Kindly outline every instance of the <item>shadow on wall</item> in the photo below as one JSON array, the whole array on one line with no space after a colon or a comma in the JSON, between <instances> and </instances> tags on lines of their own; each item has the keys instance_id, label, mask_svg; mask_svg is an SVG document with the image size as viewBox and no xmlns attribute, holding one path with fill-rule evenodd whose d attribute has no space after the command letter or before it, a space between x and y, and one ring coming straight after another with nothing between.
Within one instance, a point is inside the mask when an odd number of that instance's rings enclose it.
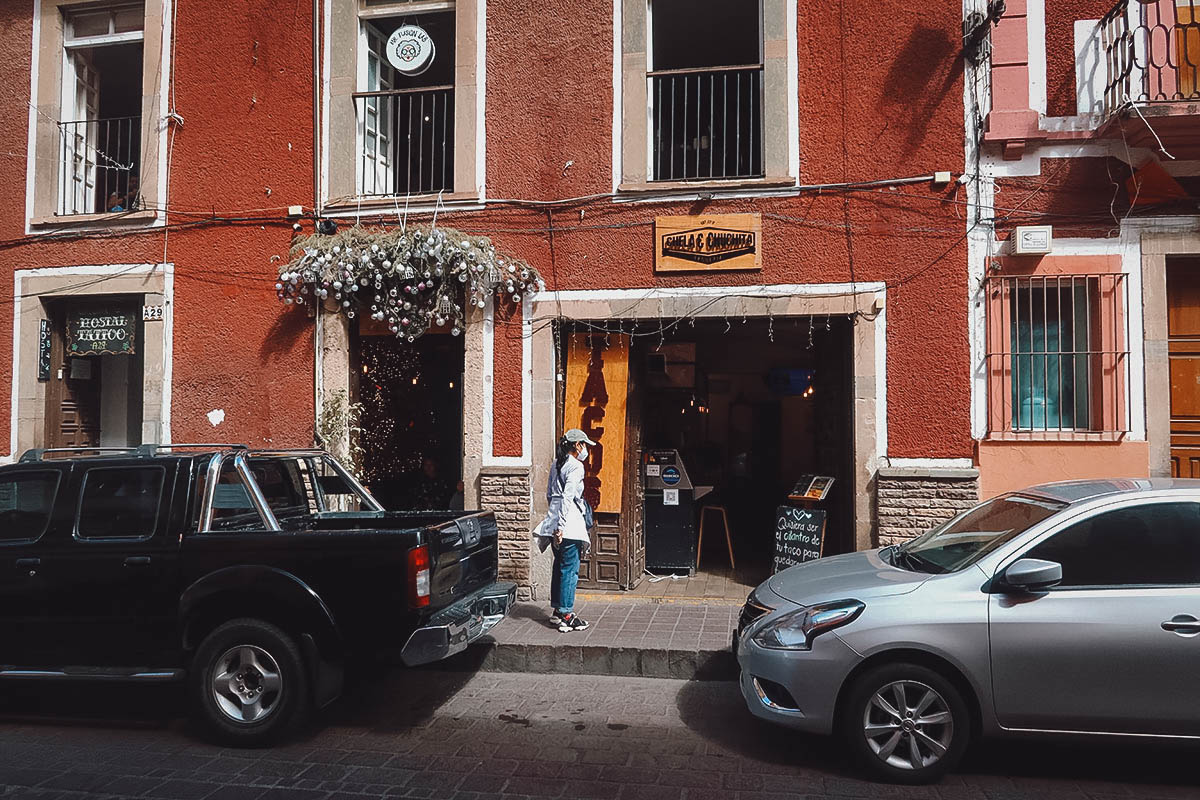
<instances>
[{"instance_id":1,"label":"shadow on wall","mask_svg":"<svg viewBox=\"0 0 1200 800\"><path fill-rule=\"evenodd\" d=\"M878 106L886 119L894 119L907 129L906 151L911 152L923 143L928 133L928 123L962 74L963 61L960 41L944 29L918 26L895 58L885 80L882 96ZM961 104L961 91L954 96Z\"/></svg>"},{"instance_id":2,"label":"shadow on wall","mask_svg":"<svg viewBox=\"0 0 1200 800\"><path fill-rule=\"evenodd\" d=\"M281 310L276 317L261 345L259 353L261 359L267 362L277 362L290 353L298 346L311 340L314 322L306 313L301 313L289 308L285 311Z\"/></svg>"}]
</instances>

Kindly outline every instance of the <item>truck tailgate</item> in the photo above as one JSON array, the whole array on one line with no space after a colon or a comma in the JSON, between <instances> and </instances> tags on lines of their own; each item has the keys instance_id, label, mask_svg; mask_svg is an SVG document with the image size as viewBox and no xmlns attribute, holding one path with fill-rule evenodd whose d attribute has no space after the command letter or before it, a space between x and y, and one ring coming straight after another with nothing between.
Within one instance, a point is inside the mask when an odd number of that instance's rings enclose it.
<instances>
[{"instance_id":1,"label":"truck tailgate","mask_svg":"<svg viewBox=\"0 0 1200 800\"><path fill-rule=\"evenodd\" d=\"M461 598L495 582L498 574L498 529L493 511L487 511L465 515L427 528L431 567L430 584L430 607L435 609L450 605Z\"/></svg>"}]
</instances>

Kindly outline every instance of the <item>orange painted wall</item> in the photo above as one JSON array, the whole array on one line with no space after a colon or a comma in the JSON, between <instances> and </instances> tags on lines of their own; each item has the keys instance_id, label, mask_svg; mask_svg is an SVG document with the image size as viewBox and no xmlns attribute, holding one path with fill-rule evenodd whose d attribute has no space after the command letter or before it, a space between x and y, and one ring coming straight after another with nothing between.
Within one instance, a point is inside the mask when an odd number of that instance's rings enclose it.
<instances>
[{"instance_id":1,"label":"orange painted wall","mask_svg":"<svg viewBox=\"0 0 1200 800\"><path fill-rule=\"evenodd\" d=\"M979 442L977 460L980 476L980 493L982 499L1045 482L1079 479L1149 477L1149 444L1144 441L1110 442Z\"/></svg>"}]
</instances>

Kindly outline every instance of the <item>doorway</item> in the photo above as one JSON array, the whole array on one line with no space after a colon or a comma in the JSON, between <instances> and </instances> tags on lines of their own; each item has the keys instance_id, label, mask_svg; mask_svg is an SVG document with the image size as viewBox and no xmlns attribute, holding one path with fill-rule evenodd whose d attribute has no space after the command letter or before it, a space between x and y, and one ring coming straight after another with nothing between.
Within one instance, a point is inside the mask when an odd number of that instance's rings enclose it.
<instances>
[{"instance_id":1,"label":"doorway","mask_svg":"<svg viewBox=\"0 0 1200 800\"><path fill-rule=\"evenodd\" d=\"M373 336L363 324L356 339L358 399L362 406L359 437L364 483L387 510L462 509L463 415L462 382L465 350L462 337L432 331L409 344L388 332Z\"/></svg>"},{"instance_id":2,"label":"doorway","mask_svg":"<svg viewBox=\"0 0 1200 800\"><path fill-rule=\"evenodd\" d=\"M45 441L48 448L132 447L142 443L144 326L137 311L143 302L141 297L107 296L102 298L44 301L49 331L47 368L42 369L38 379L46 383Z\"/></svg>"},{"instance_id":3,"label":"doorway","mask_svg":"<svg viewBox=\"0 0 1200 800\"><path fill-rule=\"evenodd\" d=\"M699 577L722 576L726 582L703 580L707 594L724 584L736 592L769 576L774 552L775 512L802 475L825 475L836 479L822 506L827 514L824 554L854 551L852 329L849 317L753 319L749 321L697 320L659 336L634 337L630 372L637 371L641 395L642 451L676 450L693 487L690 529L698 534L701 514L706 526L697 559ZM647 515L645 541L667 534L651 526ZM626 467L640 473L643 465L634 460Z\"/></svg>"},{"instance_id":4,"label":"doorway","mask_svg":"<svg viewBox=\"0 0 1200 800\"><path fill-rule=\"evenodd\" d=\"M1166 264L1168 317L1167 321L1170 386L1170 460L1172 477L1200 478L1200 259L1171 259Z\"/></svg>"}]
</instances>

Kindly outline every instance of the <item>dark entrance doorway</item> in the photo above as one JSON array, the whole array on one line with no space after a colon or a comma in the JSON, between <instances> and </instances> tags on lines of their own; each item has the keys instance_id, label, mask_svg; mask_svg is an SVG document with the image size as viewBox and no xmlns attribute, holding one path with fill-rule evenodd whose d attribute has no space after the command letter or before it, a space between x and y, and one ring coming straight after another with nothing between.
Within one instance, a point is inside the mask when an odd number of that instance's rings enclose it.
<instances>
[{"instance_id":1,"label":"dark entrance doorway","mask_svg":"<svg viewBox=\"0 0 1200 800\"><path fill-rule=\"evenodd\" d=\"M663 334L634 338L630 372L637 369L641 391L642 450L676 449L696 490L693 525L698 532L700 514L706 513L699 571L724 573L745 585L754 585L769 575L773 556L775 511L802 474L834 476L834 487L822 505L828 511L825 554L853 551L852 325L848 317L802 318L746 321L698 320ZM732 569L722 515L723 508L737 569ZM648 543L657 533L648 524L644 534ZM639 470L636 461L626 469Z\"/></svg>"},{"instance_id":2,"label":"dark entrance doorway","mask_svg":"<svg viewBox=\"0 0 1200 800\"><path fill-rule=\"evenodd\" d=\"M128 447L141 444L143 409L143 369L144 327L140 318L141 296L104 296L75 300L45 299L44 304L50 326L50 367L46 382L45 441L48 448ZM107 333L120 327L133 331L131 352L115 352L118 348L109 348L92 341L74 347L68 329L69 320L82 318L106 322L103 328L90 328L92 332ZM125 317L127 324L112 326L115 316Z\"/></svg>"},{"instance_id":3,"label":"dark entrance doorway","mask_svg":"<svg viewBox=\"0 0 1200 800\"><path fill-rule=\"evenodd\" d=\"M429 333L412 343L403 342L392 335L360 335L357 339L358 393L362 408L360 443L363 449L363 475L365 483L384 507L390 510L416 510L462 508L462 453L463 443L462 382L464 351L462 338L440 333Z\"/></svg>"}]
</instances>

